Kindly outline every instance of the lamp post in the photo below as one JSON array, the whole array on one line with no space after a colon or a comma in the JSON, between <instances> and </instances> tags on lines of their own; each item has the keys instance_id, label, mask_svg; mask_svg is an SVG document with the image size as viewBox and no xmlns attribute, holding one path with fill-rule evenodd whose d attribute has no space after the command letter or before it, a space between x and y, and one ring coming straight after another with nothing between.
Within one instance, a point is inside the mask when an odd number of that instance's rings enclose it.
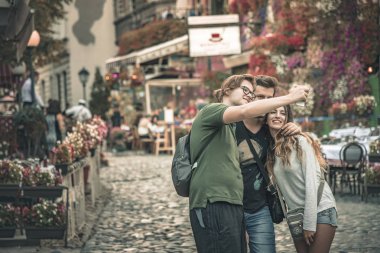
<instances>
[{"instance_id":1,"label":"lamp post","mask_svg":"<svg viewBox=\"0 0 380 253\"><path fill-rule=\"evenodd\" d=\"M34 104L35 100L35 76L35 72L33 66L33 59L32 57L33 49L39 45L40 41L40 36L38 32L39 31L34 30L32 33L27 45L28 57L30 74L31 84L31 92L32 104Z\"/></svg>"},{"instance_id":2,"label":"lamp post","mask_svg":"<svg viewBox=\"0 0 380 253\"><path fill-rule=\"evenodd\" d=\"M83 99L86 100L86 84L88 80L89 74L88 70L87 69L83 67L79 72L78 74L83 87Z\"/></svg>"}]
</instances>

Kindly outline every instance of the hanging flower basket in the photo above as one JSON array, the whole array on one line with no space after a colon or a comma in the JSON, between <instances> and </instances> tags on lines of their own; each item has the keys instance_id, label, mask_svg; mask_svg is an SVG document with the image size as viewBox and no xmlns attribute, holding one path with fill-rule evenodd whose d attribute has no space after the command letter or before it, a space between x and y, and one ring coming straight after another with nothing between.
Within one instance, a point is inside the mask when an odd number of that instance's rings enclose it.
<instances>
[{"instance_id":1,"label":"hanging flower basket","mask_svg":"<svg viewBox=\"0 0 380 253\"><path fill-rule=\"evenodd\" d=\"M14 237L16 229L16 227L0 227L0 238L10 238Z\"/></svg>"},{"instance_id":2,"label":"hanging flower basket","mask_svg":"<svg viewBox=\"0 0 380 253\"><path fill-rule=\"evenodd\" d=\"M63 239L63 238L65 234L65 227L25 227L25 230L27 239Z\"/></svg>"}]
</instances>

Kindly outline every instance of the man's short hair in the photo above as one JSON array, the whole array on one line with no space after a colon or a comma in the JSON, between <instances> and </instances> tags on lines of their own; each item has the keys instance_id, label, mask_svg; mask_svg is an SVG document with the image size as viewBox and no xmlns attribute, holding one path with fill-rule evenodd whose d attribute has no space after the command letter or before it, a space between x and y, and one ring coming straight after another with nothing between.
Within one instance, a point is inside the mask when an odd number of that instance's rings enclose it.
<instances>
[{"instance_id":1,"label":"man's short hair","mask_svg":"<svg viewBox=\"0 0 380 253\"><path fill-rule=\"evenodd\" d=\"M279 82L278 81L275 77L264 75L257 75L256 77L255 75L256 84L257 86L261 86L265 88L273 88L274 90L274 95L273 93L274 97L277 91L277 87L279 86Z\"/></svg>"},{"instance_id":2,"label":"man's short hair","mask_svg":"<svg viewBox=\"0 0 380 253\"><path fill-rule=\"evenodd\" d=\"M240 75L233 75L224 80L222 84L220 89L214 91L214 95L218 101L218 102L222 102L223 98L224 95L230 90L232 90L241 86L241 83L245 80L252 84L254 90L256 86L255 77L249 74L242 74Z\"/></svg>"},{"instance_id":3,"label":"man's short hair","mask_svg":"<svg viewBox=\"0 0 380 253\"><path fill-rule=\"evenodd\" d=\"M278 80L274 77L265 75L259 75L255 76L257 86L262 86L266 88L276 88L279 84Z\"/></svg>"}]
</instances>

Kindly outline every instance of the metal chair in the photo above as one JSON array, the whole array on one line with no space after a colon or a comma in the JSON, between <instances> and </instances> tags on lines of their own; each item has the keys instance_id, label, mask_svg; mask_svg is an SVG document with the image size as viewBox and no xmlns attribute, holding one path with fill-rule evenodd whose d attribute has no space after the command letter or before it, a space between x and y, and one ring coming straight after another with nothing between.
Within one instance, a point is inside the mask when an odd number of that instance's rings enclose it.
<instances>
[{"instance_id":1,"label":"metal chair","mask_svg":"<svg viewBox=\"0 0 380 253\"><path fill-rule=\"evenodd\" d=\"M343 183L349 184L348 185L351 193L352 192L351 177L352 179L354 194L356 194L356 180L358 183L358 192L360 195L360 188L362 181L362 174L364 167L366 159L367 153L365 146L357 142L351 142L344 145L340 151L340 157L342 168L343 168L341 178L341 189L343 189Z\"/></svg>"}]
</instances>

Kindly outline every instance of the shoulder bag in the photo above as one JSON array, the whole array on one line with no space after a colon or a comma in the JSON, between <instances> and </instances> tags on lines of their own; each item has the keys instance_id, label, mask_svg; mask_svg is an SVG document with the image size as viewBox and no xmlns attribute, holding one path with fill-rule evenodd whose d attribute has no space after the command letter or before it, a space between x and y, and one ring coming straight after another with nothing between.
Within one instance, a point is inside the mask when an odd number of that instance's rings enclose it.
<instances>
[{"instance_id":1,"label":"shoulder bag","mask_svg":"<svg viewBox=\"0 0 380 253\"><path fill-rule=\"evenodd\" d=\"M304 212L304 208L298 208L291 210L287 212L286 204L285 202L281 202L281 206L285 215L286 220L288 224L291 235L293 239L294 240L298 240L303 239L303 224ZM321 172L322 179L320 183L318 188L317 205L318 206L320 202L322 195L325 181L324 174L325 173ZM277 190L281 199L283 199L281 191L278 187L276 184L276 186Z\"/></svg>"}]
</instances>

